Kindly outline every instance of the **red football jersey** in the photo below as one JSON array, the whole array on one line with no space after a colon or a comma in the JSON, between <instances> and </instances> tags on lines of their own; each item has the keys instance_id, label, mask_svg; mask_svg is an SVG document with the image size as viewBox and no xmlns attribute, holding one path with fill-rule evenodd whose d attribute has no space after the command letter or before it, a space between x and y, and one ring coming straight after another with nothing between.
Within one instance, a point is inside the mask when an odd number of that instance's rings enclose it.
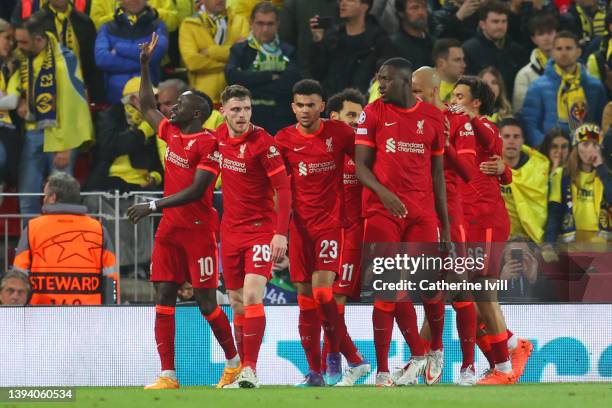
<instances>
[{"instance_id":1,"label":"red football jersey","mask_svg":"<svg viewBox=\"0 0 612 408\"><path fill-rule=\"evenodd\" d=\"M469 182L463 192L463 203L466 222L492 226L502 225L508 222L508 217L500 186L500 179L496 176L489 176L478 171L478 175ZM477 145L476 151L477 155L476 163L478 168L482 162L491 161L491 156L495 155L502 156L503 143L496 125L483 117L481 118L474 118L471 122L474 128Z\"/></svg>"},{"instance_id":2,"label":"red football jersey","mask_svg":"<svg viewBox=\"0 0 612 408\"><path fill-rule=\"evenodd\" d=\"M284 163L279 151L274 144L274 139L264 129L251 125L250 129L242 136L233 138L229 136L229 131L226 124L222 124L217 130L218 148L221 155L221 162L223 201L222 229L233 231L248 232L272 231L276 230L277 216L274 205L274 191L270 177L285 170Z\"/></svg>"},{"instance_id":3,"label":"red football jersey","mask_svg":"<svg viewBox=\"0 0 612 408\"><path fill-rule=\"evenodd\" d=\"M167 143L165 158L165 169L164 196L169 196L178 193L191 185L195 177L196 169L205 170L217 175L219 171L216 136L207 129L199 133L184 135L179 129L164 118L159 125L158 136ZM214 231L218 229L218 215L212 204L214 181L206 190L201 199L182 206L163 209L162 222L169 223L169 227L190 228L199 228Z\"/></svg>"},{"instance_id":4,"label":"red football jersey","mask_svg":"<svg viewBox=\"0 0 612 408\"><path fill-rule=\"evenodd\" d=\"M361 222L362 194L362 185L356 176L356 168L354 159L347 155L344 161L344 171L343 175L345 212L345 226L349 227Z\"/></svg>"},{"instance_id":5,"label":"red football jersey","mask_svg":"<svg viewBox=\"0 0 612 408\"><path fill-rule=\"evenodd\" d=\"M343 180L344 160L346 155L353 156L355 132L352 128L342 122L334 120L321 120L321 126L315 134L303 134L296 124L286 128L278 132L275 138L276 143L280 150L290 171L293 202L293 219L296 224L312 232L344 226Z\"/></svg>"},{"instance_id":6,"label":"red football jersey","mask_svg":"<svg viewBox=\"0 0 612 408\"><path fill-rule=\"evenodd\" d=\"M404 109L384 102L379 99L365 107L360 119L355 143L370 146L376 150L372 171L380 183L397 195L407 208L409 217L424 215L436 215L431 172L431 156L443 154L445 141L444 117L442 112L431 104L419 101L410 109ZM379 211L388 212L375 193L366 188L363 194L363 204L364 216Z\"/></svg>"},{"instance_id":7,"label":"red football jersey","mask_svg":"<svg viewBox=\"0 0 612 408\"><path fill-rule=\"evenodd\" d=\"M450 125L449 134L449 142L454 148L458 155L465 154L476 156L476 143L474 130L471 124L468 116L461 114L453 114L445 109L444 114ZM462 191L466 186L460 176L460 169L457 168L458 164L453 162L449 155L445 155L444 163L448 213L452 223L453 218L462 217L463 212L462 203Z\"/></svg>"}]
</instances>

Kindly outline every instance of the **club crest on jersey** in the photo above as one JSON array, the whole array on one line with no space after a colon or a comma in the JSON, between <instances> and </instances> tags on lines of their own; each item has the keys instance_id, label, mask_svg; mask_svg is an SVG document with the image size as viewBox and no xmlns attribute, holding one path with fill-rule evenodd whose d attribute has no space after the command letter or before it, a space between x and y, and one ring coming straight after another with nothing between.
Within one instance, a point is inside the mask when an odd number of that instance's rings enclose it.
<instances>
[{"instance_id":1,"label":"club crest on jersey","mask_svg":"<svg viewBox=\"0 0 612 408\"><path fill-rule=\"evenodd\" d=\"M274 157L279 156L280 154L278 150L275 146L270 146L268 152L267 158L270 159Z\"/></svg>"},{"instance_id":2,"label":"club crest on jersey","mask_svg":"<svg viewBox=\"0 0 612 408\"><path fill-rule=\"evenodd\" d=\"M239 158L244 158L244 154L246 149L246 144L241 144L239 150L239 152L237 156Z\"/></svg>"},{"instance_id":3,"label":"club crest on jersey","mask_svg":"<svg viewBox=\"0 0 612 408\"><path fill-rule=\"evenodd\" d=\"M388 153L395 153L396 151L396 143L394 139L392 138L390 138L386 140L385 151Z\"/></svg>"},{"instance_id":4,"label":"club crest on jersey","mask_svg":"<svg viewBox=\"0 0 612 408\"><path fill-rule=\"evenodd\" d=\"M190 149L193 145L194 143L195 145L196 139L194 138L190 140L185 148L186 151L190 150Z\"/></svg>"},{"instance_id":5,"label":"club crest on jersey","mask_svg":"<svg viewBox=\"0 0 612 408\"><path fill-rule=\"evenodd\" d=\"M299 162L298 165L298 174L301 176L307 176L308 174L308 170L307 165L303 162Z\"/></svg>"},{"instance_id":6,"label":"club crest on jersey","mask_svg":"<svg viewBox=\"0 0 612 408\"><path fill-rule=\"evenodd\" d=\"M330 137L326 139L325 144L326 142L327 152L333 152L333 139L334 138Z\"/></svg>"},{"instance_id":7,"label":"club crest on jersey","mask_svg":"<svg viewBox=\"0 0 612 408\"><path fill-rule=\"evenodd\" d=\"M424 120L420 120L418 121L417 122L417 128L416 133L421 135L424 134Z\"/></svg>"}]
</instances>

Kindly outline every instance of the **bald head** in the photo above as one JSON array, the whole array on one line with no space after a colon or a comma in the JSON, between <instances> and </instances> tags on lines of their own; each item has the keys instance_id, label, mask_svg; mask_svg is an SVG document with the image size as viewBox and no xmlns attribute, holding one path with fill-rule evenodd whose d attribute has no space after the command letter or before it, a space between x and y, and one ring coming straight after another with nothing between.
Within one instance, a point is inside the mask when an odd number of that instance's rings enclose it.
<instances>
[{"instance_id":1,"label":"bald head","mask_svg":"<svg viewBox=\"0 0 612 408\"><path fill-rule=\"evenodd\" d=\"M425 102L431 103L437 106L441 106L441 102L439 98L439 89L441 80L435 69L431 67L425 66L415 70L412 76L412 85L414 94Z\"/></svg>"}]
</instances>

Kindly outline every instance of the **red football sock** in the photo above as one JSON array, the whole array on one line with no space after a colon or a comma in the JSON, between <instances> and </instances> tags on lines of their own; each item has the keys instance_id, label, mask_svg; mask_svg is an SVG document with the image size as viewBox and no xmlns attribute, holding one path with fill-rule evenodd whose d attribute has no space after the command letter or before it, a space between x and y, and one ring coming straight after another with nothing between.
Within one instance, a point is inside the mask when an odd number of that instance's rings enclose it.
<instances>
[{"instance_id":1,"label":"red football sock","mask_svg":"<svg viewBox=\"0 0 612 408\"><path fill-rule=\"evenodd\" d=\"M171 370L175 370L174 360L175 354L175 307L169 306L156 305L155 327L154 328L157 347L161 362L161 371Z\"/></svg>"},{"instance_id":2,"label":"red football sock","mask_svg":"<svg viewBox=\"0 0 612 408\"><path fill-rule=\"evenodd\" d=\"M462 364L461 368L466 368L470 365L474 364L477 317L477 313L473 302L452 302L456 313L456 323L462 354Z\"/></svg>"},{"instance_id":3,"label":"red football sock","mask_svg":"<svg viewBox=\"0 0 612 408\"><path fill-rule=\"evenodd\" d=\"M421 341L423 345L424 353L428 353L431 349L431 343L430 341L425 339L421 337Z\"/></svg>"},{"instance_id":4,"label":"red football sock","mask_svg":"<svg viewBox=\"0 0 612 408\"><path fill-rule=\"evenodd\" d=\"M330 346L329 340L328 340L327 336L324 335L323 345L321 355L321 368L322 372L326 372L327 366L327 364L326 359L329 352Z\"/></svg>"},{"instance_id":5,"label":"red football sock","mask_svg":"<svg viewBox=\"0 0 612 408\"><path fill-rule=\"evenodd\" d=\"M495 365L491 347L491 345L489 342L488 335L484 334L486 335L478 336L476 339L476 343L484 355L487 359L489 363L489 368L494 368Z\"/></svg>"},{"instance_id":6,"label":"red football sock","mask_svg":"<svg viewBox=\"0 0 612 408\"><path fill-rule=\"evenodd\" d=\"M502 363L506 362L510 360L508 347L507 346L507 335L506 331L502 332L503 333L493 335L493 334L488 335L488 340L491 345L491 352L494 364Z\"/></svg>"},{"instance_id":7,"label":"red football sock","mask_svg":"<svg viewBox=\"0 0 612 408\"><path fill-rule=\"evenodd\" d=\"M237 351L234 342L230 325L227 316L223 311L220 306L218 306L210 315L204 315L204 317L208 322L219 344L222 348L225 354L226 359L229 360L233 358L237 355Z\"/></svg>"},{"instance_id":8,"label":"red football sock","mask_svg":"<svg viewBox=\"0 0 612 408\"><path fill-rule=\"evenodd\" d=\"M240 357L241 361L244 361L243 337L243 335L245 318L244 315L234 314L233 318L234 328L234 336L237 349L238 353Z\"/></svg>"},{"instance_id":9,"label":"red football sock","mask_svg":"<svg viewBox=\"0 0 612 408\"><path fill-rule=\"evenodd\" d=\"M445 309L443 299L433 301L424 299L423 302L425 313L431 332L431 350L439 350L443 348L443 344L442 340L444 324L444 317Z\"/></svg>"},{"instance_id":10,"label":"red football sock","mask_svg":"<svg viewBox=\"0 0 612 408\"><path fill-rule=\"evenodd\" d=\"M259 353L265 330L266 322L265 312L263 304L259 303L259 304L245 306L244 343L244 365L251 367L255 372Z\"/></svg>"},{"instance_id":11,"label":"red football sock","mask_svg":"<svg viewBox=\"0 0 612 408\"><path fill-rule=\"evenodd\" d=\"M339 316L338 323L339 330L340 344L340 351L344 356L349 364L354 366L360 364L363 360L347 330L344 311L345 311L344 304L337 304Z\"/></svg>"},{"instance_id":12,"label":"red football sock","mask_svg":"<svg viewBox=\"0 0 612 408\"><path fill-rule=\"evenodd\" d=\"M300 310L298 327L301 339L301 343L306 355L308 361L310 372L321 373L321 352L320 348L321 326L321 321L318 315L317 306L313 298L301 295L298 295L298 303Z\"/></svg>"},{"instance_id":13,"label":"red football sock","mask_svg":"<svg viewBox=\"0 0 612 408\"><path fill-rule=\"evenodd\" d=\"M312 288L313 295L321 314L324 332L330 343L330 353L339 353L340 335L338 328L338 311L336 302L333 296L332 287L326 287L324 288Z\"/></svg>"},{"instance_id":14,"label":"red football sock","mask_svg":"<svg viewBox=\"0 0 612 408\"><path fill-rule=\"evenodd\" d=\"M391 343L393 326L394 310L396 305L393 303L379 301L375 301L373 310L372 321L373 321L374 339L377 362L377 372L389 372L388 362L390 345Z\"/></svg>"},{"instance_id":15,"label":"red football sock","mask_svg":"<svg viewBox=\"0 0 612 408\"><path fill-rule=\"evenodd\" d=\"M418 331L416 312L414 306L410 301L396 303L395 310L395 319L405 340L408 344L411 352L411 356L416 357L424 356L424 348Z\"/></svg>"}]
</instances>

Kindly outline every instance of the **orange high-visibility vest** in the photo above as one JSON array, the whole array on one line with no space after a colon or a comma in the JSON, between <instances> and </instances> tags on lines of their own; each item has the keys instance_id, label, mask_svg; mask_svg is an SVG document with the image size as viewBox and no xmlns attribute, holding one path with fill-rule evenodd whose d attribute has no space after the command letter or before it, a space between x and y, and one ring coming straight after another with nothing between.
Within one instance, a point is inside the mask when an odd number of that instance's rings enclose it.
<instances>
[{"instance_id":1,"label":"orange high-visibility vest","mask_svg":"<svg viewBox=\"0 0 612 408\"><path fill-rule=\"evenodd\" d=\"M32 289L31 304L46 305L55 304L82 305L102 304L103 282L106 276L116 279L116 260L109 240L101 223L93 218L80 214L68 214L54 213L44 215L30 220L21 237L14 263L15 269L28 273Z\"/></svg>"}]
</instances>

